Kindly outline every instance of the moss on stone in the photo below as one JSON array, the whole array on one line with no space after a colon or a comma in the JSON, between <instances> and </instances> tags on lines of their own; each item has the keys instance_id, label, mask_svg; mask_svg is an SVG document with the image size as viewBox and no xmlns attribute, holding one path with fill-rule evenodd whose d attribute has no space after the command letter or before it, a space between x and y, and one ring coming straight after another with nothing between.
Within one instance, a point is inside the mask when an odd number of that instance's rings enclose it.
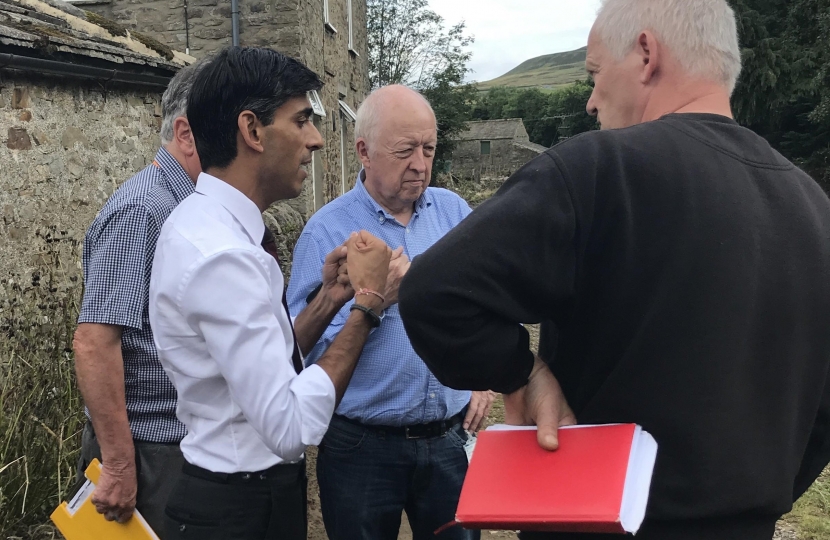
<instances>
[{"instance_id":1,"label":"moss on stone","mask_svg":"<svg viewBox=\"0 0 830 540\"><path fill-rule=\"evenodd\" d=\"M136 32L131 32L130 35L132 38L158 53L168 61L172 61L174 57L174 53L171 48L152 38L143 34Z\"/></svg>"},{"instance_id":2,"label":"moss on stone","mask_svg":"<svg viewBox=\"0 0 830 540\"><path fill-rule=\"evenodd\" d=\"M45 42L48 42L48 38L52 37L71 42L76 41L76 37L49 26L44 26L26 21L17 22L15 21L7 21L3 25L31 34L38 36L42 38L46 38ZM43 43L44 47L47 43Z\"/></svg>"},{"instance_id":3,"label":"moss on stone","mask_svg":"<svg viewBox=\"0 0 830 540\"><path fill-rule=\"evenodd\" d=\"M118 36L127 37L128 33L126 28L115 22L102 16L90 11L85 11L87 21L88 21L105 29L113 36Z\"/></svg>"}]
</instances>

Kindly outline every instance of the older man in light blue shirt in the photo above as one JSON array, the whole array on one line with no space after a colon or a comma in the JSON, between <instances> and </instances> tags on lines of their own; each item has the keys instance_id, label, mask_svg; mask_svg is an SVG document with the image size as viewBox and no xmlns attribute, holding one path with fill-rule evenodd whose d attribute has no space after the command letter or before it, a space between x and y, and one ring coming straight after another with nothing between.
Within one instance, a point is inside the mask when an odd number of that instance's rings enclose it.
<instances>
[{"instance_id":1,"label":"older man in light blue shirt","mask_svg":"<svg viewBox=\"0 0 830 540\"><path fill-rule=\"evenodd\" d=\"M325 255L348 238L351 232L365 229L403 253L391 267L386 291L376 291L385 297L383 320L366 343L353 378L321 444L317 468L324 522L330 540L396 540L403 510L407 512L415 540L434 538L433 531L453 519L468 462L464 448L470 436L481 424L492 403L493 393L457 391L441 385L414 351L406 335L396 304L397 286L411 259L421 254L466 217L472 211L464 200L450 191L428 187L437 136L435 117L426 99L403 86L389 86L370 94L358 112L355 147L364 166L353 189L314 214L297 243L288 294L291 314L300 313L317 286ZM349 312L347 303L306 358L307 363L315 362L338 334ZM478 538L478 533L455 527L442 532L437 538L467 540Z\"/></svg>"}]
</instances>

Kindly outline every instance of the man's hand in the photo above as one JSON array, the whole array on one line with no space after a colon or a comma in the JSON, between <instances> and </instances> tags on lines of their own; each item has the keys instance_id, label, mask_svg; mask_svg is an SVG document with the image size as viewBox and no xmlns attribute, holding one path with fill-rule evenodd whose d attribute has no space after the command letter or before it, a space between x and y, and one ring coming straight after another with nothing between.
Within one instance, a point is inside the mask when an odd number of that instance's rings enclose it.
<instances>
[{"instance_id":1,"label":"man's hand","mask_svg":"<svg viewBox=\"0 0 830 540\"><path fill-rule=\"evenodd\" d=\"M135 508L137 493L137 485L136 468L134 459L126 459L122 461L114 461L110 460L102 464L102 469L100 477L92 496L92 501L97 511L102 514L109 521L117 521L125 524L131 517Z\"/></svg>"},{"instance_id":2,"label":"man's hand","mask_svg":"<svg viewBox=\"0 0 830 540\"><path fill-rule=\"evenodd\" d=\"M576 424L576 418L567 403L561 388L546 364L537 357L527 385L513 393L504 396L505 410L505 420L507 424L518 425L534 425L538 427L537 437L539 445L544 449L552 451L558 449L558 430L560 426Z\"/></svg>"},{"instance_id":3,"label":"man's hand","mask_svg":"<svg viewBox=\"0 0 830 540\"><path fill-rule=\"evenodd\" d=\"M377 292L385 291L392 252L385 242L372 235L363 229L358 233L352 233L347 242L347 249L348 277L355 292L364 289ZM373 309L378 309L383 303L381 299L372 294L361 294L355 298L355 302Z\"/></svg>"},{"instance_id":4,"label":"man's hand","mask_svg":"<svg viewBox=\"0 0 830 540\"><path fill-rule=\"evenodd\" d=\"M398 293L400 284L411 264L410 260L403 252L402 246L392 252L384 295L385 301L380 309L385 309L398 302Z\"/></svg>"},{"instance_id":5,"label":"man's hand","mask_svg":"<svg viewBox=\"0 0 830 540\"><path fill-rule=\"evenodd\" d=\"M348 278L346 260L348 251L345 243L339 246L326 256L322 269L322 287L321 292L325 295L337 306L342 306L354 296L354 291Z\"/></svg>"},{"instance_id":6,"label":"man's hand","mask_svg":"<svg viewBox=\"0 0 830 540\"><path fill-rule=\"evenodd\" d=\"M463 422L463 428L468 431L476 432L482 427L483 421L489 413L493 402L495 398L495 393L491 391L474 391L471 395L471 399L469 404L467 413Z\"/></svg>"}]
</instances>

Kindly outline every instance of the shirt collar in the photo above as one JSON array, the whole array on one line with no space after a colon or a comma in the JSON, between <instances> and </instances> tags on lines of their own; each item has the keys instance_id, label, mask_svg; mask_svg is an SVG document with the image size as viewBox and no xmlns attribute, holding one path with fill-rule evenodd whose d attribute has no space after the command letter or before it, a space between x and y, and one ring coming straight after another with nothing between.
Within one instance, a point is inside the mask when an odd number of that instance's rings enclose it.
<instances>
[{"instance_id":1,"label":"shirt collar","mask_svg":"<svg viewBox=\"0 0 830 540\"><path fill-rule=\"evenodd\" d=\"M194 191L194 184L180 163L162 146L155 156L154 163L162 172L165 179L178 204Z\"/></svg>"},{"instance_id":2,"label":"shirt collar","mask_svg":"<svg viewBox=\"0 0 830 540\"><path fill-rule=\"evenodd\" d=\"M237 189L226 182L206 173L202 172L198 178L195 191L219 202L240 223L254 245L261 245L265 229L261 213L255 203Z\"/></svg>"},{"instance_id":3,"label":"shirt collar","mask_svg":"<svg viewBox=\"0 0 830 540\"><path fill-rule=\"evenodd\" d=\"M369 193L364 184L365 178L365 169L361 169L357 177L354 188L359 199L374 212L383 216L387 219L395 219L381 205L377 203ZM427 188L415 203L415 214L418 215L419 211L428 208L432 205L431 196L428 196L429 188Z\"/></svg>"}]
</instances>

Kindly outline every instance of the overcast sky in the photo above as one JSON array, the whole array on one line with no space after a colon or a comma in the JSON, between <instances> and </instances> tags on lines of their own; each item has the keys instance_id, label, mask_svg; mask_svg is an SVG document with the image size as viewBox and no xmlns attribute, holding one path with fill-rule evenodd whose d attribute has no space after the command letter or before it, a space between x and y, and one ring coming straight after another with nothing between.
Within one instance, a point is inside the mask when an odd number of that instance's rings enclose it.
<instances>
[{"instance_id":1,"label":"overcast sky","mask_svg":"<svg viewBox=\"0 0 830 540\"><path fill-rule=\"evenodd\" d=\"M475 72L468 76L470 80L485 81L500 76L525 60L541 55L577 49L587 44L588 34L600 4L600 0L429 0L430 7L444 18L448 26L464 20L467 25L468 34L474 34L473 55L470 66Z\"/></svg>"}]
</instances>

